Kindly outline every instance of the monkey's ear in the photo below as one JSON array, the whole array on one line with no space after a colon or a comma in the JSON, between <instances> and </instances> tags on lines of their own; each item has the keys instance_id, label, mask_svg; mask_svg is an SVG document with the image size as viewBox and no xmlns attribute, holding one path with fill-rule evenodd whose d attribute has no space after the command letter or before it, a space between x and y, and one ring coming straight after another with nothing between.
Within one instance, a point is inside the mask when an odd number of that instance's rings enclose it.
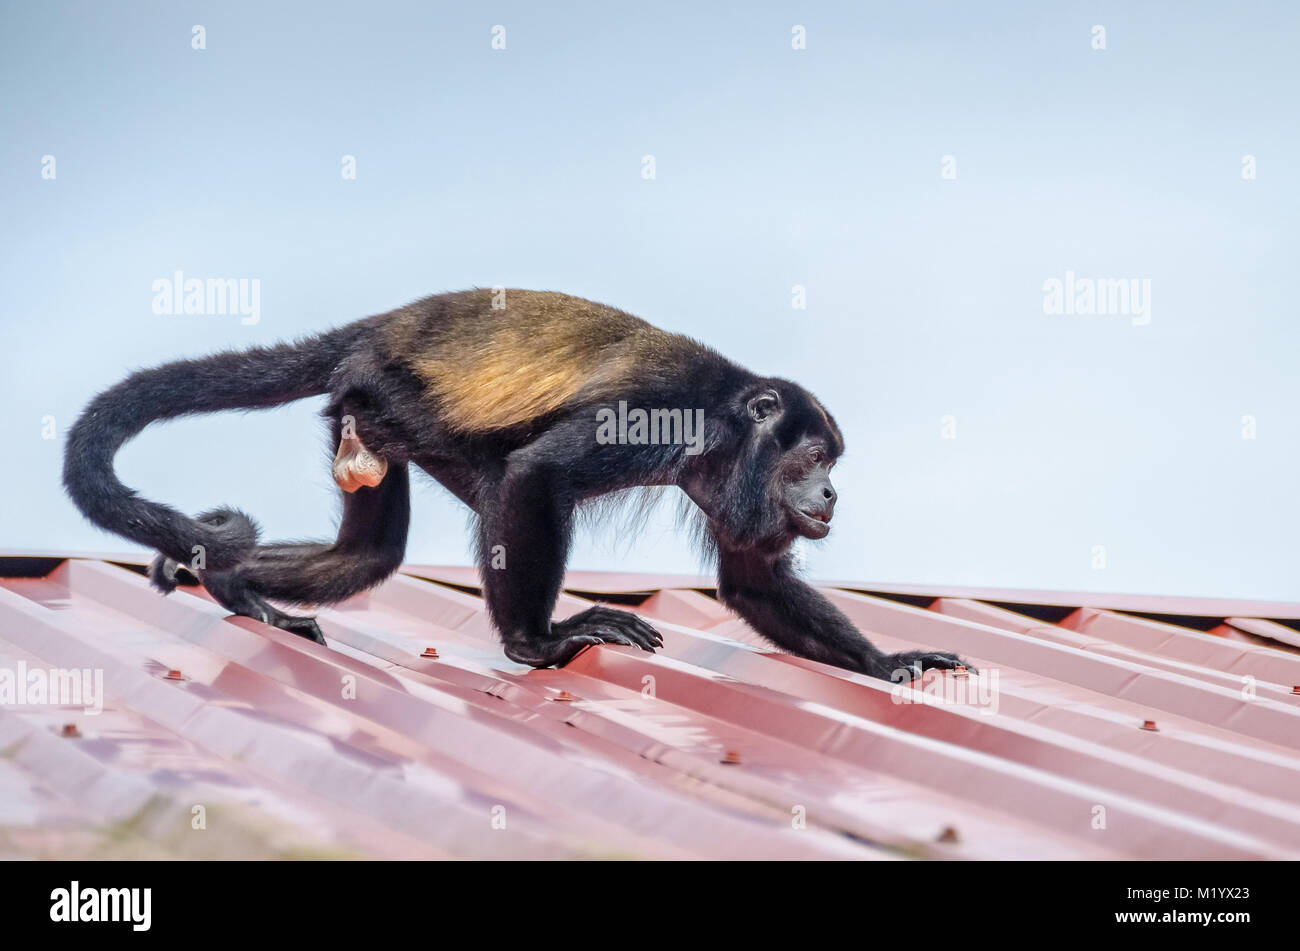
<instances>
[{"instance_id":1,"label":"monkey's ear","mask_svg":"<svg viewBox=\"0 0 1300 951\"><path fill-rule=\"evenodd\" d=\"M774 390L765 390L749 400L746 407L752 420L760 423L779 413L781 408L779 395Z\"/></svg>"}]
</instances>

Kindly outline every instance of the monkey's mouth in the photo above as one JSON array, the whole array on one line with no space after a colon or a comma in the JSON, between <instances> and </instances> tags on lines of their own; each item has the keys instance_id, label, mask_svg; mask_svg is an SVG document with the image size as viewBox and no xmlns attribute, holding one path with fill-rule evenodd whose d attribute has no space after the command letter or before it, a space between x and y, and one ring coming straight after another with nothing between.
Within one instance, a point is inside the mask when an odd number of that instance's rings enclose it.
<instances>
[{"instance_id":1,"label":"monkey's mouth","mask_svg":"<svg viewBox=\"0 0 1300 951\"><path fill-rule=\"evenodd\" d=\"M799 533L805 537L816 539L824 538L830 531L829 523L832 515L827 511L809 512L798 509L797 513L799 524Z\"/></svg>"}]
</instances>

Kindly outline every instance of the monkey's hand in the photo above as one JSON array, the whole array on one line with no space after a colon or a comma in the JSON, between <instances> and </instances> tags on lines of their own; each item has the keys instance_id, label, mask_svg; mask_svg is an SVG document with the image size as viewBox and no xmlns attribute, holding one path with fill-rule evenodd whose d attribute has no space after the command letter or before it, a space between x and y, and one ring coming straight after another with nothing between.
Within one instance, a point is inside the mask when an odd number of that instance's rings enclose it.
<instances>
[{"instance_id":1,"label":"monkey's hand","mask_svg":"<svg viewBox=\"0 0 1300 951\"><path fill-rule=\"evenodd\" d=\"M598 605L565 620L551 623L550 638L541 641L519 637L507 637L503 648L510 659L536 667L563 666L587 646L604 643L638 647L650 652L662 646L662 636L649 624L634 614Z\"/></svg>"},{"instance_id":2,"label":"monkey's hand","mask_svg":"<svg viewBox=\"0 0 1300 951\"><path fill-rule=\"evenodd\" d=\"M364 486L374 487L380 484L387 472L388 462L384 457L370 451L355 437L346 437L341 440L332 468L333 477L338 485L345 491L351 493Z\"/></svg>"},{"instance_id":3,"label":"monkey's hand","mask_svg":"<svg viewBox=\"0 0 1300 951\"><path fill-rule=\"evenodd\" d=\"M978 674L977 668L954 654L945 652L930 652L919 650L883 655L875 661L873 670L868 671L871 675L896 682L906 682L920 677L925 670L936 669L942 670L963 669Z\"/></svg>"}]
</instances>

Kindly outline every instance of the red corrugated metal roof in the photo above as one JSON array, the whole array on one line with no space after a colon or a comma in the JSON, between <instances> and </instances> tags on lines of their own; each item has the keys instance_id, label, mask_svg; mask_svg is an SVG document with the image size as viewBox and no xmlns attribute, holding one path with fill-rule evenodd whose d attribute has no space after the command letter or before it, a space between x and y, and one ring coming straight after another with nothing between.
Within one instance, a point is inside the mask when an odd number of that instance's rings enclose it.
<instances>
[{"instance_id":1,"label":"red corrugated metal roof","mask_svg":"<svg viewBox=\"0 0 1300 951\"><path fill-rule=\"evenodd\" d=\"M1269 603L918 588L876 595L827 586L826 593L882 647L956 649L980 667L978 677L932 672L914 686L896 686L776 652L706 593L708 578L576 572L567 589L632 604L665 635L659 654L606 646L588 649L563 670L532 670L505 659L490 628L472 570L410 566L383 586L320 615L329 648L227 613L194 587L160 598L136 569L99 557L20 562L0 580L0 669L87 669L103 671L103 713L45 704L0 706L0 856L200 856L900 858L1300 857L1300 655L1293 647L1298 606ZM590 603L567 593L556 610L563 617ZM1179 617L1180 625L1122 612Z\"/></svg>"}]
</instances>

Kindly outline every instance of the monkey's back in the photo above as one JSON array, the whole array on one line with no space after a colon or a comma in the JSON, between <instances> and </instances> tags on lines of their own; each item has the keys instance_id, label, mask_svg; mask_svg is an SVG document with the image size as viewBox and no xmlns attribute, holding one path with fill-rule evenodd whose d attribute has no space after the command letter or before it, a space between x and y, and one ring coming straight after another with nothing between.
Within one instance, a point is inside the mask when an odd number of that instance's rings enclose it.
<instances>
[{"instance_id":1,"label":"monkey's back","mask_svg":"<svg viewBox=\"0 0 1300 951\"><path fill-rule=\"evenodd\" d=\"M379 345L388 361L407 366L423 383L440 417L452 429L467 433L483 433L519 425L572 405L618 393L631 379L662 373L716 354L689 338L667 332L616 308L561 293L507 289L497 300L505 304L494 308L491 290L479 289L428 297L376 319Z\"/></svg>"}]
</instances>

